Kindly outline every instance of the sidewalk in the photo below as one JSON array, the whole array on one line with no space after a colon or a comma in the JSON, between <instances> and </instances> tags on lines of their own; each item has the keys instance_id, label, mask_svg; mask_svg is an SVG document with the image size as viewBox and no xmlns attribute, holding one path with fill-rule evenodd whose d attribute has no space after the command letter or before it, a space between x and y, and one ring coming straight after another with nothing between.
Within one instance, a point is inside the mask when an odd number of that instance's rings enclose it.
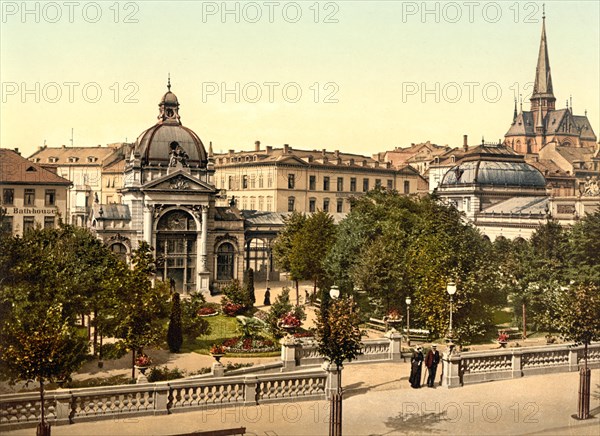
<instances>
[{"instance_id":1,"label":"sidewalk","mask_svg":"<svg viewBox=\"0 0 600 436\"><path fill-rule=\"evenodd\" d=\"M347 364L342 375L345 392L343 407L344 435L456 434L477 435L545 434L558 435L600 435L600 400L592 398L590 408L595 417L585 421L577 421L571 417L577 408L578 373L563 373L492 382L452 389L442 387L413 389L408 384L408 363ZM246 426L248 435L326 435L328 431L328 416L329 406L327 401L303 401L244 407L229 407L164 416L109 420L52 427L53 435L169 435ZM600 379L600 370L593 370L592 375L592 392L597 392ZM7 435L32 435L34 429L8 432Z\"/></svg>"}]
</instances>

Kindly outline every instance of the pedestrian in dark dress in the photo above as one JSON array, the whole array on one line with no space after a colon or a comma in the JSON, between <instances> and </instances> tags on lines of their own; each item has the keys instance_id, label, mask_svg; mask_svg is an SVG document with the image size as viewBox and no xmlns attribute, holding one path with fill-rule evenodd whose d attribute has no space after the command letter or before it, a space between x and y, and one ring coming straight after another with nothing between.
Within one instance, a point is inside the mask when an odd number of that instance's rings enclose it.
<instances>
[{"instance_id":1,"label":"pedestrian in dark dress","mask_svg":"<svg viewBox=\"0 0 600 436\"><path fill-rule=\"evenodd\" d=\"M416 388L420 388L421 382L422 365L424 358L422 351L422 347L419 345L413 353L411 360L411 374L409 380L411 387Z\"/></svg>"},{"instance_id":2,"label":"pedestrian in dark dress","mask_svg":"<svg viewBox=\"0 0 600 436\"><path fill-rule=\"evenodd\" d=\"M430 387L434 387L436 373L437 369L440 359L440 355L437 349L437 344L432 344L432 348L428 352L425 360L425 364L428 369L428 373L427 386Z\"/></svg>"},{"instance_id":3,"label":"pedestrian in dark dress","mask_svg":"<svg viewBox=\"0 0 600 436\"><path fill-rule=\"evenodd\" d=\"M270 306L271 305L270 298L270 288L267 288L265 292L264 300L263 304L266 306Z\"/></svg>"}]
</instances>

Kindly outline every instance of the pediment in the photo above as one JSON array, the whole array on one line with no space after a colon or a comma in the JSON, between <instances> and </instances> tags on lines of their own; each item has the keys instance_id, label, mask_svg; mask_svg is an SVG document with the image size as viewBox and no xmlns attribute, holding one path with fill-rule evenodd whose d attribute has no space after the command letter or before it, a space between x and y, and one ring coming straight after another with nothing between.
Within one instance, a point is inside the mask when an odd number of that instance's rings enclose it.
<instances>
[{"instance_id":1,"label":"pediment","mask_svg":"<svg viewBox=\"0 0 600 436\"><path fill-rule=\"evenodd\" d=\"M199 180L182 171L178 171L153 180L143 185L142 190L147 191L162 191L185 192L193 191L196 192L208 192L213 193L217 191L214 186Z\"/></svg>"},{"instance_id":2,"label":"pediment","mask_svg":"<svg viewBox=\"0 0 600 436\"><path fill-rule=\"evenodd\" d=\"M287 156L282 156L276 160L278 163L293 164L299 164L305 166L307 165L307 162L306 162L299 157L298 156L290 155L285 155Z\"/></svg>"}]
</instances>

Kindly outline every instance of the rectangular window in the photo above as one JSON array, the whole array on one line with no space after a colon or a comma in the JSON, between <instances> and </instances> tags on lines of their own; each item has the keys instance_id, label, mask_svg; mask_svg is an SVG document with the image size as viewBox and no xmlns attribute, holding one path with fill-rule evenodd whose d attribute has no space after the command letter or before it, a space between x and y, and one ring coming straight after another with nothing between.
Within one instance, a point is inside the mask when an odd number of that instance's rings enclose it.
<instances>
[{"instance_id":1,"label":"rectangular window","mask_svg":"<svg viewBox=\"0 0 600 436\"><path fill-rule=\"evenodd\" d=\"M393 190L393 180L389 179L387 181L387 189L389 190Z\"/></svg>"},{"instance_id":2,"label":"rectangular window","mask_svg":"<svg viewBox=\"0 0 600 436\"><path fill-rule=\"evenodd\" d=\"M309 190L313 191L316 190L316 176L312 175L310 176L309 177Z\"/></svg>"},{"instance_id":3,"label":"rectangular window","mask_svg":"<svg viewBox=\"0 0 600 436\"><path fill-rule=\"evenodd\" d=\"M45 206L54 206L55 204L55 199L56 193L54 189L46 189L45 192Z\"/></svg>"},{"instance_id":4,"label":"rectangular window","mask_svg":"<svg viewBox=\"0 0 600 436\"><path fill-rule=\"evenodd\" d=\"M30 231L28 230L33 230L35 225L35 221L33 216L24 216L23 219L23 232Z\"/></svg>"},{"instance_id":5,"label":"rectangular window","mask_svg":"<svg viewBox=\"0 0 600 436\"><path fill-rule=\"evenodd\" d=\"M267 181L267 187L270 188L272 187L272 177L273 176L269 175Z\"/></svg>"},{"instance_id":6,"label":"rectangular window","mask_svg":"<svg viewBox=\"0 0 600 436\"><path fill-rule=\"evenodd\" d=\"M44 228L54 228L55 224L55 217L53 216L45 216L44 219Z\"/></svg>"},{"instance_id":7,"label":"rectangular window","mask_svg":"<svg viewBox=\"0 0 600 436\"><path fill-rule=\"evenodd\" d=\"M404 181L404 194L410 194L410 182L408 181Z\"/></svg>"},{"instance_id":8,"label":"rectangular window","mask_svg":"<svg viewBox=\"0 0 600 436\"><path fill-rule=\"evenodd\" d=\"M256 210L255 207L255 197L250 197L249 204L249 210Z\"/></svg>"},{"instance_id":9,"label":"rectangular window","mask_svg":"<svg viewBox=\"0 0 600 436\"><path fill-rule=\"evenodd\" d=\"M382 186L381 183L381 179L375 179L375 186L376 188L380 188Z\"/></svg>"},{"instance_id":10,"label":"rectangular window","mask_svg":"<svg viewBox=\"0 0 600 436\"><path fill-rule=\"evenodd\" d=\"M344 181L343 177L338 177L337 180L337 191L339 191L339 192L344 190Z\"/></svg>"},{"instance_id":11,"label":"rectangular window","mask_svg":"<svg viewBox=\"0 0 600 436\"><path fill-rule=\"evenodd\" d=\"M293 174L288 174L288 189L294 189L295 187L295 175Z\"/></svg>"},{"instance_id":12,"label":"rectangular window","mask_svg":"<svg viewBox=\"0 0 600 436\"><path fill-rule=\"evenodd\" d=\"M354 177L353 176L350 180L350 191L352 192L356 192L357 186L357 179Z\"/></svg>"},{"instance_id":13,"label":"rectangular window","mask_svg":"<svg viewBox=\"0 0 600 436\"><path fill-rule=\"evenodd\" d=\"M14 189L10 188L7 188L3 189L3 204L6 205L13 205L14 203Z\"/></svg>"},{"instance_id":14,"label":"rectangular window","mask_svg":"<svg viewBox=\"0 0 600 436\"><path fill-rule=\"evenodd\" d=\"M465 197L464 200L464 209L466 212L470 212L471 210L470 197Z\"/></svg>"},{"instance_id":15,"label":"rectangular window","mask_svg":"<svg viewBox=\"0 0 600 436\"><path fill-rule=\"evenodd\" d=\"M336 209L337 213L342 213L343 211L343 199L337 199L337 205Z\"/></svg>"},{"instance_id":16,"label":"rectangular window","mask_svg":"<svg viewBox=\"0 0 600 436\"><path fill-rule=\"evenodd\" d=\"M2 231L10 233L12 233L13 229L13 216L4 216L0 222Z\"/></svg>"},{"instance_id":17,"label":"rectangular window","mask_svg":"<svg viewBox=\"0 0 600 436\"><path fill-rule=\"evenodd\" d=\"M323 211L325 212L329 212L329 204L330 200L327 198L326 197L323 201Z\"/></svg>"},{"instance_id":18,"label":"rectangular window","mask_svg":"<svg viewBox=\"0 0 600 436\"><path fill-rule=\"evenodd\" d=\"M329 191L330 187L330 177L326 176L323 180L323 190L325 191Z\"/></svg>"},{"instance_id":19,"label":"rectangular window","mask_svg":"<svg viewBox=\"0 0 600 436\"><path fill-rule=\"evenodd\" d=\"M248 176L246 175L245 174L242 178L242 187L243 189L247 189L248 187Z\"/></svg>"},{"instance_id":20,"label":"rectangular window","mask_svg":"<svg viewBox=\"0 0 600 436\"><path fill-rule=\"evenodd\" d=\"M259 196L258 199L258 210L261 211L263 210L263 204L264 200L262 196Z\"/></svg>"},{"instance_id":21,"label":"rectangular window","mask_svg":"<svg viewBox=\"0 0 600 436\"><path fill-rule=\"evenodd\" d=\"M267 212L271 212L272 211L273 197L268 196L267 198L266 196L266 210Z\"/></svg>"},{"instance_id":22,"label":"rectangular window","mask_svg":"<svg viewBox=\"0 0 600 436\"><path fill-rule=\"evenodd\" d=\"M228 179L228 189L231 190L233 189L234 182L233 181L233 176L229 176Z\"/></svg>"},{"instance_id":23,"label":"rectangular window","mask_svg":"<svg viewBox=\"0 0 600 436\"><path fill-rule=\"evenodd\" d=\"M369 190L369 180L368 178L364 178L363 181L363 192L368 192Z\"/></svg>"},{"instance_id":24,"label":"rectangular window","mask_svg":"<svg viewBox=\"0 0 600 436\"><path fill-rule=\"evenodd\" d=\"M258 187L261 188L263 188L263 178L262 174L260 175L259 176L258 183Z\"/></svg>"},{"instance_id":25,"label":"rectangular window","mask_svg":"<svg viewBox=\"0 0 600 436\"><path fill-rule=\"evenodd\" d=\"M27 206L33 206L35 203L35 189L25 189L24 196L24 205Z\"/></svg>"},{"instance_id":26,"label":"rectangular window","mask_svg":"<svg viewBox=\"0 0 600 436\"><path fill-rule=\"evenodd\" d=\"M294 211L295 203L295 198L293 197L288 197L288 212L292 212Z\"/></svg>"},{"instance_id":27,"label":"rectangular window","mask_svg":"<svg viewBox=\"0 0 600 436\"><path fill-rule=\"evenodd\" d=\"M314 198L310 198L312 199L309 199L309 212L316 212L316 200Z\"/></svg>"}]
</instances>

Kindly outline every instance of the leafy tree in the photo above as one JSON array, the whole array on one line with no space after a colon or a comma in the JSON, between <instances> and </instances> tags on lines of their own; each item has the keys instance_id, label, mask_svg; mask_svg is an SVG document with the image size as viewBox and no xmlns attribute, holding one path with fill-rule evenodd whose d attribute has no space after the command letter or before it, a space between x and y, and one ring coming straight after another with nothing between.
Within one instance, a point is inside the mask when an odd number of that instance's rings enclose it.
<instances>
[{"instance_id":1,"label":"leafy tree","mask_svg":"<svg viewBox=\"0 0 600 436\"><path fill-rule=\"evenodd\" d=\"M182 313L179 293L175 292L172 297L172 304L170 320L167 335L167 343L171 352L175 354L179 352L183 343L182 322Z\"/></svg>"},{"instance_id":2,"label":"leafy tree","mask_svg":"<svg viewBox=\"0 0 600 436\"><path fill-rule=\"evenodd\" d=\"M132 378L135 378L135 354L143 352L144 346L159 345L164 342L165 332L165 325L164 320L169 314L168 305L169 285L161 281L156 281L155 286L151 285L155 266L151 247L143 240L133 253L132 260L133 267L125 281L124 288L128 290L118 296L119 300L118 304L112 308L112 319L114 323L110 328L114 337L119 338L127 349L132 352Z\"/></svg>"},{"instance_id":3,"label":"leafy tree","mask_svg":"<svg viewBox=\"0 0 600 436\"><path fill-rule=\"evenodd\" d=\"M206 302L204 295L200 293L195 293L191 295L190 299L184 300L181 305L182 311L182 330L184 335L188 341L192 341L200 335L205 335L210 333L210 324L203 318L198 315L198 311Z\"/></svg>"},{"instance_id":4,"label":"leafy tree","mask_svg":"<svg viewBox=\"0 0 600 436\"><path fill-rule=\"evenodd\" d=\"M584 345L584 372L589 378L589 372L587 363L588 359L588 347L592 341L596 341L600 340L600 286L584 283L571 286L563 290L557 299L558 315L554 320L557 329L563 338ZM584 409L584 416L579 417L585 419L589 417L589 411L590 391L588 386L587 393L587 397L581 398L587 405ZM579 410L583 410L580 406Z\"/></svg>"},{"instance_id":5,"label":"leafy tree","mask_svg":"<svg viewBox=\"0 0 600 436\"><path fill-rule=\"evenodd\" d=\"M594 213L588 214L574 225L569 239L570 257L569 256L570 278L577 283L594 283L600 286L600 209L597 209Z\"/></svg>"},{"instance_id":6,"label":"leafy tree","mask_svg":"<svg viewBox=\"0 0 600 436\"><path fill-rule=\"evenodd\" d=\"M266 322L270 331L276 338L280 338L284 336L284 332L279 328L279 321L286 313L291 312L300 320L306 320L306 315L302 306L297 305L293 306L291 302L289 294L290 294L289 288L285 287L277 297L270 308L266 318Z\"/></svg>"},{"instance_id":7,"label":"leafy tree","mask_svg":"<svg viewBox=\"0 0 600 436\"><path fill-rule=\"evenodd\" d=\"M44 382L65 381L69 379L71 374L79 368L84 361L88 350L88 342L86 337L79 335L77 331L68 321L62 318L62 307L57 304L50 307L42 318L34 319L21 311L14 313L11 322L4 325L0 335L0 366L3 370L4 374L14 381L38 380L40 388L41 412L41 422L38 426L38 434L50 434L50 425L45 422Z\"/></svg>"},{"instance_id":8,"label":"leafy tree","mask_svg":"<svg viewBox=\"0 0 600 436\"><path fill-rule=\"evenodd\" d=\"M344 297L331 302L325 314L319 313L316 323L317 327L316 332L317 345L319 353L324 356L332 363L339 367L346 361L350 361L356 358L361 352L361 333L359 326L361 319L358 306L354 301L352 297Z\"/></svg>"},{"instance_id":9,"label":"leafy tree","mask_svg":"<svg viewBox=\"0 0 600 436\"><path fill-rule=\"evenodd\" d=\"M298 271L293 270L293 264L292 255L294 251L294 242L297 236L304 226L307 219L305 215L294 211L290 216L284 218L284 227L278 234L273 243L272 248L273 259L278 267L282 270L290 273L290 278L295 281L296 295L296 304L299 304L299 285L298 281L303 278L294 274Z\"/></svg>"}]
</instances>

